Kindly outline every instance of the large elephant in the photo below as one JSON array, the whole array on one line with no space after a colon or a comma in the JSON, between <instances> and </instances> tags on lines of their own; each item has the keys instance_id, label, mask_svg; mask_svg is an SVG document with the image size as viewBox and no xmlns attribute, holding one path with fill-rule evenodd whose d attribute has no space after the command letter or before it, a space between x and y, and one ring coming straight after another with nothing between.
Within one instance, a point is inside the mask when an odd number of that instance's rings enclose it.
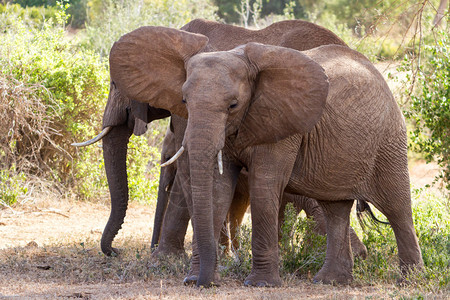
<instances>
[{"instance_id":1,"label":"large elephant","mask_svg":"<svg viewBox=\"0 0 450 300\"><path fill-rule=\"evenodd\" d=\"M192 217L196 247L192 261L190 277L199 286L209 286L215 282L217 263L217 242L239 173L243 167L248 170L252 223L252 271L245 281L246 285L264 286L281 284L278 267L278 215L283 191L316 199L325 213L327 220L327 251L324 265L314 278L316 282L332 283L347 283L352 280L353 261L349 240L349 215L354 199L370 202L388 218L396 236L401 269L406 272L411 268L423 264L412 218L407 155L406 128L401 112L382 76L364 56L348 47L337 45L326 45L302 52L284 47L251 42L231 50L201 53L208 45L208 36L162 27L142 27L123 36L113 45L110 55L110 78L126 97L164 109L180 116L189 117L182 146L188 151L188 164L181 167L189 169L191 198L186 198Z\"/></svg>"},{"instance_id":2,"label":"large elephant","mask_svg":"<svg viewBox=\"0 0 450 300\"><path fill-rule=\"evenodd\" d=\"M152 236L151 248L154 249L160 244L156 250L155 254L159 256L176 255L184 252L184 237L186 233L188 222L188 218L180 218L180 206L185 209L183 193L175 192L170 196L177 171L176 164L171 164L166 167L161 168L161 172L157 203L154 220L154 224ZM231 204L223 227L220 236L219 244L224 248L225 252L229 252L230 247L234 250L239 248L239 244L237 239L239 228L250 203L248 188L247 172L243 170L239 175ZM284 193L282 202L279 213L279 229L284 221L284 209L287 203L293 203L294 207L298 213L305 211L307 217L315 220L316 224L314 229L317 234L326 235L326 219L322 210L316 200L303 196ZM178 150L172 122L167 130L163 143L161 154L161 162L162 164L173 158ZM352 252L355 257L360 257L365 260L367 254L367 250L364 244L360 241L353 228L350 228L350 236ZM176 214L176 217L166 214L166 209L169 202L169 196L175 203L175 207L169 210L169 214ZM164 230L161 230L163 221L166 216Z\"/></svg>"},{"instance_id":3,"label":"large elephant","mask_svg":"<svg viewBox=\"0 0 450 300\"><path fill-rule=\"evenodd\" d=\"M164 118L171 114L168 110L154 108L151 104L135 101L133 97L129 98L118 89L115 83L111 82L110 91L103 119L103 130L98 136L90 141L76 145L88 145L103 138L103 149L106 173L111 197L111 214L102 236L101 246L102 250L108 256L119 251L112 247L113 240L123 224L128 202L128 191L126 163L127 144L132 133L139 135L145 132L147 123L157 119ZM210 43L201 51L229 50L239 45L252 41L304 50L327 44L333 44L346 45L343 41L329 30L309 22L298 20L282 21L271 25L261 30L250 30L235 26L200 19L196 19L182 27L183 31L198 33L208 37ZM184 222L189 219L189 212L182 204L169 203L168 210L177 210L167 215ZM188 183L189 173L178 178L173 184L172 193L190 193ZM184 82L186 72L182 71L171 78L159 78L164 82L168 83L173 79ZM174 126L174 130L183 132L187 121L181 121L179 126ZM179 244L183 243L179 238L182 234L178 231L178 235L170 236ZM182 159L176 163L188 165L187 159ZM184 109L181 115L186 117ZM165 51L162 48L154 51ZM181 97L175 94L169 96ZM177 228L172 228L176 234ZM154 53L147 53L150 57ZM153 71L148 69L149 74ZM178 179L182 184L178 184Z\"/></svg>"}]
</instances>

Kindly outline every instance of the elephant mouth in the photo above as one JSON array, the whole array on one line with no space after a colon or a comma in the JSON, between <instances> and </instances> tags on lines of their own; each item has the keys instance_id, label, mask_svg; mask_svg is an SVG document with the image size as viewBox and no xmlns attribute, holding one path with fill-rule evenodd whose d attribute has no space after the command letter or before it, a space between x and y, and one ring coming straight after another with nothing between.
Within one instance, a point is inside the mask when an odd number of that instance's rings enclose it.
<instances>
[{"instance_id":1,"label":"elephant mouth","mask_svg":"<svg viewBox=\"0 0 450 300\"><path fill-rule=\"evenodd\" d=\"M181 146L180 148L174 156L170 159L164 163L159 166L161 167L166 167L172 164L173 163L181 156L185 149L184 146ZM221 176L223 173L223 164L222 155L222 151L221 149L218 153L217 157L219 173Z\"/></svg>"}]
</instances>

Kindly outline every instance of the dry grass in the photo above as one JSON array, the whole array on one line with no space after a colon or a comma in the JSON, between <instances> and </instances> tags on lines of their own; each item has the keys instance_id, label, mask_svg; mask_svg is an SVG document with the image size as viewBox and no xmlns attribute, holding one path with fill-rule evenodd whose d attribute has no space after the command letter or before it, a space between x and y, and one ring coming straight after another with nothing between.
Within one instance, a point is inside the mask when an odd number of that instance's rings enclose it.
<instances>
[{"instance_id":1,"label":"dry grass","mask_svg":"<svg viewBox=\"0 0 450 300\"><path fill-rule=\"evenodd\" d=\"M343 286L337 287L312 284L308 281L291 278L282 288L245 288L240 281L224 278L221 287L209 289L201 289L190 287L184 287L181 283L186 267L182 260L174 260L162 263L155 262L150 259L148 251L140 249L144 245L131 240L121 246L126 246L127 250L118 258L107 258L98 253L98 248L93 243L82 247L77 241L70 244L56 244L51 246L39 247L32 245L25 247L18 247L2 250L1 255L0 280L7 284L0 288L0 296L15 296L26 298L73 298L96 299L170 299L174 298L189 299L263 299L326 298L340 299L359 298L397 298L401 296L408 298L417 295L427 296L415 290L403 289L392 286ZM138 249L142 257L136 258ZM437 298L446 295L432 295Z\"/></svg>"}]
</instances>

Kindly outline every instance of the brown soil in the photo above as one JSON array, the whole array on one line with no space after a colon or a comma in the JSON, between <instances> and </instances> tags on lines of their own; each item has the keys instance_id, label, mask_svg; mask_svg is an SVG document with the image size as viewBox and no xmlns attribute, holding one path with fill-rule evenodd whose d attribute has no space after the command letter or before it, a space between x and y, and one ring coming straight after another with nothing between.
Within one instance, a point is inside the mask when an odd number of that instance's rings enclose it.
<instances>
[{"instance_id":1,"label":"brown soil","mask_svg":"<svg viewBox=\"0 0 450 300\"><path fill-rule=\"evenodd\" d=\"M99 244L101 233L109 215L109 204L92 203L53 199L41 199L12 208L0 210L0 299L82 298L87 299L274 299L312 298L321 299L368 299L410 297L420 295L425 298L432 295L412 288L402 288L392 285L358 286L340 286L314 285L308 280L302 280L297 278L285 279L283 288L244 288L241 280L225 278L219 288L203 289L182 286L182 281L186 268L160 265L150 258L148 247L151 237L154 207L135 203L130 204L125 223L114 244L125 251L117 258L106 258L100 253ZM419 187L431 182L437 166L421 164L412 165L412 181ZM148 267L166 269L160 274L147 273ZM431 297L446 298L450 296L439 294Z\"/></svg>"}]
</instances>

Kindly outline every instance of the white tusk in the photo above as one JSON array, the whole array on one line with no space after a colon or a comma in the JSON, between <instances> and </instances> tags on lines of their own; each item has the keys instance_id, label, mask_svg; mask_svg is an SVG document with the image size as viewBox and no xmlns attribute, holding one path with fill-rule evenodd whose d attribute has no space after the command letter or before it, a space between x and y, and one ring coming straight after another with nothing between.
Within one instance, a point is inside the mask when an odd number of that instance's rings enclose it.
<instances>
[{"instance_id":1,"label":"white tusk","mask_svg":"<svg viewBox=\"0 0 450 300\"><path fill-rule=\"evenodd\" d=\"M106 127L94 138L88 141L83 142L79 143L74 143L70 144L73 146L80 147L91 145L100 140L104 137L112 130L112 126L107 126L109 127Z\"/></svg>"},{"instance_id":2,"label":"white tusk","mask_svg":"<svg viewBox=\"0 0 450 300\"><path fill-rule=\"evenodd\" d=\"M223 173L223 166L222 155L222 151L221 149L218 153L217 157L218 161L218 166L220 175L224 174Z\"/></svg>"},{"instance_id":3,"label":"white tusk","mask_svg":"<svg viewBox=\"0 0 450 300\"><path fill-rule=\"evenodd\" d=\"M164 163L159 166L161 167L165 167L173 163L181 156L184 151L184 147L182 145L181 147L175 155L170 159Z\"/></svg>"}]
</instances>

